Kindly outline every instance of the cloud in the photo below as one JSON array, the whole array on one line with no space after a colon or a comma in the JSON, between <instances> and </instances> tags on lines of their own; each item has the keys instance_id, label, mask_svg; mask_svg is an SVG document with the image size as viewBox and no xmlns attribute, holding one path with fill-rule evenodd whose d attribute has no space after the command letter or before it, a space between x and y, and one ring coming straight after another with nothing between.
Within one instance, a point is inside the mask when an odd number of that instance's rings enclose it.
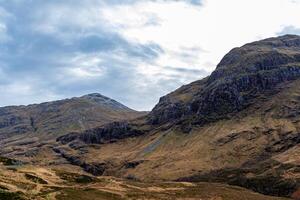
<instances>
[{"instance_id":1,"label":"cloud","mask_svg":"<svg viewBox=\"0 0 300 200\"><path fill-rule=\"evenodd\" d=\"M294 26L290 26L292 25L288 26L285 26L281 31L276 34L278 35L282 35L291 34L300 35L300 28L298 28Z\"/></svg>"},{"instance_id":2,"label":"cloud","mask_svg":"<svg viewBox=\"0 0 300 200\"><path fill-rule=\"evenodd\" d=\"M211 72L222 57L226 53L232 48L259 39L286 33L298 33L300 1L267 0L263 1L257 0L248 1L232 0L221 1L217 0L202 1L196 0L55 0L48 1L32 0L0 0L0 79L1 105L36 103L46 101L98 92L113 98L133 108L141 110L150 110L157 102L159 97L185 84L203 78Z\"/></svg>"},{"instance_id":3,"label":"cloud","mask_svg":"<svg viewBox=\"0 0 300 200\"><path fill-rule=\"evenodd\" d=\"M160 17L155 13L145 13L139 25L135 19L121 27L112 21L106 19L105 13L112 8L138 5L142 1L104 1L97 0L75 1L67 0L61 1L55 0L46 2L35 0L29 2L23 0L1 1L0 16L0 41L7 42L1 47L0 58L0 74L3 78L0 83L0 91L3 95L1 99L2 105L19 104L27 104L86 94L90 92L99 92L121 101L130 106L137 109L150 109L160 96L179 86L184 82L191 80L190 76L183 80L178 78L176 69L171 70L158 63L158 59L167 52L155 41L142 42L126 37L121 31L127 28L138 25L147 27L160 26ZM143 3L164 4L177 1L143 1ZM161 71L155 75L144 73L144 65L148 71ZM188 70L180 73L190 74L195 73ZM197 3L190 1L185 3L197 5ZM169 80L175 81L171 84L165 84ZM140 101L142 95L144 102Z\"/></svg>"},{"instance_id":4,"label":"cloud","mask_svg":"<svg viewBox=\"0 0 300 200\"><path fill-rule=\"evenodd\" d=\"M4 9L0 7L0 45L1 43L5 43L7 42L11 39L7 32L7 30L6 21L11 17L10 13L9 13Z\"/></svg>"}]
</instances>

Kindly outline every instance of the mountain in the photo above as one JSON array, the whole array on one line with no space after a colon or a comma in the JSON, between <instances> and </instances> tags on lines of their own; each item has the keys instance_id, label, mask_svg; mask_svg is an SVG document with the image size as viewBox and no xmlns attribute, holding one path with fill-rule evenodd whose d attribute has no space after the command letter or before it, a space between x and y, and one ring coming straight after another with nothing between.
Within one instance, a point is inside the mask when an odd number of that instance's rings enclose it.
<instances>
[{"instance_id":1,"label":"mountain","mask_svg":"<svg viewBox=\"0 0 300 200\"><path fill-rule=\"evenodd\" d=\"M245 187L264 194L300 198L300 172L299 161L300 145L300 37L295 35L287 35L254 42L232 50L221 60L216 69L210 76L182 87L175 91L161 98L159 102L147 116L127 122L116 122L84 131L80 133L70 133L57 138L58 146L53 150L74 165L78 165L86 171L95 175L110 175L148 181L159 180L174 180L199 182L204 181L220 182Z\"/></svg>"},{"instance_id":2,"label":"mountain","mask_svg":"<svg viewBox=\"0 0 300 200\"><path fill-rule=\"evenodd\" d=\"M286 35L250 43L232 50L222 59L210 76L182 87L161 98L159 102L150 113L136 112L108 98L98 94L91 94L82 97L34 105L15 107L0 108L0 155L5 156L0 158L0 198L11 196L18 199L29 195L31 199L172 199L244 200L249 199L300 199L300 36Z\"/></svg>"},{"instance_id":3,"label":"mountain","mask_svg":"<svg viewBox=\"0 0 300 200\"><path fill-rule=\"evenodd\" d=\"M240 48L236 48L229 52L221 61L214 72L207 78L185 86L166 96L161 98L160 102L153 110L150 116L150 121L154 124L161 124L165 122L176 121L184 123L185 119L189 123L203 125L210 122L214 122L225 118L229 118L254 103L260 94L266 94L271 91L275 92L276 88L279 84L299 78L300 72L300 56L299 47L300 41L299 36L288 35L281 37L268 39L261 41L248 44Z\"/></svg>"},{"instance_id":4,"label":"mountain","mask_svg":"<svg viewBox=\"0 0 300 200\"><path fill-rule=\"evenodd\" d=\"M97 93L68 99L25 106L12 106L0 108L0 142L1 148L0 152L5 155L16 154L21 155L25 153L29 155L33 153L37 150L37 146L41 146L51 140L55 140L55 138L68 132L81 131L99 126L109 122L132 119L144 115L144 112L138 112L131 109L114 100Z\"/></svg>"}]
</instances>

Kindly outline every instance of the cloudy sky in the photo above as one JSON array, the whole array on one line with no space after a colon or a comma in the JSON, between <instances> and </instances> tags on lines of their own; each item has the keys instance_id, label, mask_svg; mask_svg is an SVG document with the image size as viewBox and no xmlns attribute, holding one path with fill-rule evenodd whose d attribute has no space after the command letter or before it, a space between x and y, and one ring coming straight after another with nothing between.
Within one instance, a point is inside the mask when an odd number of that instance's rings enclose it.
<instances>
[{"instance_id":1,"label":"cloudy sky","mask_svg":"<svg viewBox=\"0 0 300 200\"><path fill-rule=\"evenodd\" d=\"M150 110L157 102L159 97L177 88L182 85L202 78L210 74L222 57L232 48L259 39L286 34L300 34L300 0L0 0L0 106L35 103L82 95L97 92L117 100L132 108L139 110Z\"/></svg>"}]
</instances>

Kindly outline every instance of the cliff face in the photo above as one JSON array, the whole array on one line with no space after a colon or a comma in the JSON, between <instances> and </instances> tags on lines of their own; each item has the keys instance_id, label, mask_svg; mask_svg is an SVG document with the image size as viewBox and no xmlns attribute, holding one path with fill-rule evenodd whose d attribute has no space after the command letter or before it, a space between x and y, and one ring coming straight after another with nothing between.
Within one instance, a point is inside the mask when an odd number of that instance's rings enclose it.
<instances>
[{"instance_id":1,"label":"cliff face","mask_svg":"<svg viewBox=\"0 0 300 200\"><path fill-rule=\"evenodd\" d=\"M229 117L255 102L255 98L260 94L269 92L276 93L275 87L281 83L294 80L300 77L300 36L288 35L276 38L272 38L249 44L234 49L227 54L221 61L214 72L207 78L183 87L166 96L162 97L157 105L150 114L148 119L151 124L161 124L171 122L180 122L188 120L191 124L198 124L202 125L206 123Z\"/></svg>"},{"instance_id":2,"label":"cliff face","mask_svg":"<svg viewBox=\"0 0 300 200\"><path fill-rule=\"evenodd\" d=\"M125 121L123 122L114 122L104 125L104 126L91 129L85 131L80 133L71 133L60 137L56 140L64 144L66 144L72 141L76 140L80 140L85 143L88 144L99 144L110 143L114 141L130 137L135 137L144 134L144 132L134 125Z\"/></svg>"}]
</instances>

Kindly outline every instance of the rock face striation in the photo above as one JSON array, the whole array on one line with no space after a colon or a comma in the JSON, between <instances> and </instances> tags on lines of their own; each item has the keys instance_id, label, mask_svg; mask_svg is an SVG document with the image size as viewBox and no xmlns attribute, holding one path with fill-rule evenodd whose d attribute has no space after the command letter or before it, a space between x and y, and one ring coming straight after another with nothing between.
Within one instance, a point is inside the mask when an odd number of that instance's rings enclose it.
<instances>
[{"instance_id":1,"label":"rock face striation","mask_svg":"<svg viewBox=\"0 0 300 200\"><path fill-rule=\"evenodd\" d=\"M57 139L57 141L63 143L61 144L66 144L70 142L75 140L79 140L87 144L100 144L111 143L117 140L124 139L124 138L140 136L141 135L145 133L139 129L140 128L134 126L134 125L124 121L125 122L113 122L97 128L87 130L81 133L72 133L65 135L62 136Z\"/></svg>"},{"instance_id":2,"label":"rock face striation","mask_svg":"<svg viewBox=\"0 0 300 200\"><path fill-rule=\"evenodd\" d=\"M269 92L274 93L277 85L284 82L294 80L300 77L300 37L293 35L288 35L280 37L268 39L248 44L230 51L221 61L214 72L208 77L204 79L182 87L172 93L161 98L159 103L155 107L148 117L148 121L153 125L167 123L174 121L182 123L186 121L193 124L199 124L201 125L231 116L235 113L240 111L255 102L255 99L259 94Z\"/></svg>"}]
</instances>

